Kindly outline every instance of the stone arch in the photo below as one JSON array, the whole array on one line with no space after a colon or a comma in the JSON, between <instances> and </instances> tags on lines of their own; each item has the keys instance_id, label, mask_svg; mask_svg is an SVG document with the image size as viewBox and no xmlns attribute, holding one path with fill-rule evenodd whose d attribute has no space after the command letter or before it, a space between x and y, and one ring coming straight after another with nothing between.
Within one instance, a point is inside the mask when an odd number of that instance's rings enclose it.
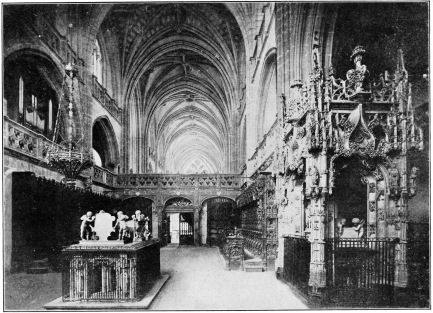
<instances>
[{"instance_id":1,"label":"stone arch","mask_svg":"<svg viewBox=\"0 0 433 313\"><path fill-rule=\"evenodd\" d=\"M35 49L22 46L21 49L14 45L15 50L10 50L5 60L5 91L4 96L5 100L5 108L7 116L16 122L28 124L30 128L52 139L57 124L58 110L65 110L61 104L63 94L62 90L63 70L63 66L58 63L56 59L52 57L52 53L47 52L42 49ZM65 118L64 113L60 117Z\"/></svg>"},{"instance_id":2,"label":"stone arch","mask_svg":"<svg viewBox=\"0 0 433 313\"><path fill-rule=\"evenodd\" d=\"M233 198L228 196L208 196L210 197L205 197L201 202L201 206L203 206L204 202L211 199L216 198L225 198L231 200L235 203L237 201Z\"/></svg>"},{"instance_id":3,"label":"stone arch","mask_svg":"<svg viewBox=\"0 0 433 313\"><path fill-rule=\"evenodd\" d=\"M61 59L60 59L48 49L41 45L30 44L26 43L27 44L18 44L8 48L4 52L4 64L10 60L14 58L18 58L24 54L32 54L38 56L47 60L57 69L60 74L60 82L63 75L64 70L64 66Z\"/></svg>"},{"instance_id":4,"label":"stone arch","mask_svg":"<svg viewBox=\"0 0 433 313\"><path fill-rule=\"evenodd\" d=\"M164 203L164 207L167 207L169 205L170 201L173 201L175 199L180 199L178 200L185 199L187 200L192 204L190 205L194 205L194 200L187 196L180 194L182 195L170 196L169 198L165 199Z\"/></svg>"},{"instance_id":5,"label":"stone arch","mask_svg":"<svg viewBox=\"0 0 433 313\"><path fill-rule=\"evenodd\" d=\"M278 103L277 94L277 68L276 64L277 60L276 53L276 48L272 48L267 54L264 63L259 83L259 96L257 122L257 138L259 142L273 124L276 118L277 110L277 101Z\"/></svg>"},{"instance_id":6,"label":"stone arch","mask_svg":"<svg viewBox=\"0 0 433 313\"><path fill-rule=\"evenodd\" d=\"M106 168L112 171L114 171L117 165L120 161L119 156L119 149L114 130L107 116L100 116L94 121L92 129L92 144L93 148L97 151L101 158L102 163L102 167Z\"/></svg>"},{"instance_id":7,"label":"stone arch","mask_svg":"<svg viewBox=\"0 0 433 313\"><path fill-rule=\"evenodd\" d=\"M334 185L337 189L346 191L342 198L346 197L346 202L347 206L352 208L357 205L351 205L352 202L356 201L357 197L361 196L363 202L358 202L358 212L365 213L360 219L365 219L364 234L365 238L385 238L393 235L387 228L385 224L385 218L389 210L389 199L388 172L385 166L380 159L367 159L353 155L348 157L337 156L332 161L335 172L342 168L344 173L341 173L334 178L338 182ZM335 211L335 205L339 196L334 194L330 203L331 207L327 207L332 213L329 214L335 218L329 221L329 237L335 236L336 219L347 218L341 214L340 209L341 199ZM353 183L349 181L341 183L342 179L350 179L356 176L359 179L358 184L359 192L354 191L352 187ZM352 222L346 219L346 227ZM340 185L343 184L344 190ZM351 216L351 219L357 216ZM346 196L350 193L350 197Z\"/></svg>"},{"instance_id":8,"label":"stone arch","mask_svg":"<svg viewBox=\"0 0 433 313\"><path fill-rule=\"evenodd\" d=\"M205 198L201 203L202 210L201 211L201 219L202 243L213 245L217 242L219 233L228 229L232 229L240 226L240 215L236 214L236 201L228 196L213 196Z\"/></svg>"}]
</instances>

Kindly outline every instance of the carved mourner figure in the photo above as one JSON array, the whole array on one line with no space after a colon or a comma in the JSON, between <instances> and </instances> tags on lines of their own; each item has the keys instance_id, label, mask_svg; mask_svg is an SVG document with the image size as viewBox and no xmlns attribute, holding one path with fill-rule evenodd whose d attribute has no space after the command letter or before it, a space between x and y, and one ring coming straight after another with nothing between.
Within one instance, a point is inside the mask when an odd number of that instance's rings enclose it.
<instances>
[{"instance_id":1,"label":"carved mourner figure","mask_svg":"<svg viewBox=\"0 0 433 313\"><path fill-rule=\"evenodd\" d=\"M116 223L114 227L115 229L118 225L119 227L119 236L118 240L123 240L127 232L127 224L126 222L128 218L128 216L123 214L123 211L119 211L117 214L117 218L118 216Z\"/></svg>"},{"instance_id":2,"label":"carved mourner figure","mask_svg":"<svg viewBox=\"0 0 433 313\"><path fill-rule=\"evenodd\" d=\"M93 230L92 223L94 222L95 218L95 217L91 211L88 211L86 214L81 217L82 222L80 232L82 241L83 240L91 240L92 238L92 234Z\"/></svg>"},{"instance_id":3,"label":"carved mourner figure","mask_svg":"<svg viewBox=\"0 0 433 313\"><path fill-rule=\"evenodd\" d=\"M397 168L396 164L392 163L390 170L389 168L389 172L390 190L392 195L398 195L399 191L399 187L400 175L399 171Z\"/></svg>"},{"instance_id":4,"label":"carved mourner figure","mask_svg":"<svg viewBox=\"0 0 433 313\"><path fill-rule=\"evenodd\" d=\"M416 194L416 179L418 175L419 171L419 168L417 167L412 167L410 177L410 181L409 185L410 189L410 195L413 196Z\"/></svg>"},{"instance_id":5,"label":"carved mourner figure","mask_svg":"<svg viewBox=\"0 0 433 313\"><path fill-rule=\"evenodd\" d=\"M357 234L357 237L360 239L364 237L364 226L363 228L365 221L363 220L359 220L359 218L354 218L353 220L352 218L353 228Z\"/></svg>"},{"instance_id":6,"label":"carved mourner figure","mask_svg":"<svg viewBox=\"0 0 433 313\"><path fill-rule=\"evenodd\" d=\"M344 218L337 218L336 221L336 237L342 237L343 233L344 233L344 227L346 223L346 219Z\"/></svg>"},{"instance_id":7,"label":"carved mourner figure","mask_svg":"<svg viewBox=\"0 0 433 313\"><path fill-rule=\"evenodd\" d=\"M136 210L134 215L132 216L134 221L134 238L139 238L143 237L145 229L145 226L147 222L148 218L143 215L140 210Z\"/></svg>"}]
</instances>

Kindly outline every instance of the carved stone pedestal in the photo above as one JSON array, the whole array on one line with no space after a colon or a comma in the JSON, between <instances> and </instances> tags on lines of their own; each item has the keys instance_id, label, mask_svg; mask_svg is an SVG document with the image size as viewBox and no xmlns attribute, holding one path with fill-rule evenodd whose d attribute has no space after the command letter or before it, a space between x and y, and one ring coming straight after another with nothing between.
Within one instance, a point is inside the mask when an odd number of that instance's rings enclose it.
<instances>
[{"instance_id":1,"label":"carved stone pedestal","mask_svg":"<svg viewBox=\"0 0 433 313\"><path fill-rule=\"evenodd\" d=\"M153 280L160 275L160 259L159 242L154 240L125 244L120 244L116 242L112 244L107 243L103 244L87 242L83 244L72 245L63 250L64 268L62 277L63 283L62 298L63 302L72 301L136 301L144 296L146 287Z\"/></svg>"}]
</instances>

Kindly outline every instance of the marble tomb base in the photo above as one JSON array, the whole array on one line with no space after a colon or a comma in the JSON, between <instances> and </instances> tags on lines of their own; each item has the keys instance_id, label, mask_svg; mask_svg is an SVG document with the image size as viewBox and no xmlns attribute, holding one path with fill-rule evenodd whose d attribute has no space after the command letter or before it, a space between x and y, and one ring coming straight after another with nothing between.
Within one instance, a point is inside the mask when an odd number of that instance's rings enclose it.
<instances>
[{"instance_id":1,"label":"marble tomb base","mask_svg":"<svg viewBox=\"0 0 433 313\"><path fill-rule=\"evenodd\" d=\"M62 251L63 262L62 285L62 297L51 302L44 306L47 309L111 309L116 308L143 309L148 307L168 279L168 275L160 275L160 249L158 240L148 240L150 241L135 242L127 244L121 244L117 242L111 242L86 241L79 244L69 246Z\"/></svg>"}]
</instances>

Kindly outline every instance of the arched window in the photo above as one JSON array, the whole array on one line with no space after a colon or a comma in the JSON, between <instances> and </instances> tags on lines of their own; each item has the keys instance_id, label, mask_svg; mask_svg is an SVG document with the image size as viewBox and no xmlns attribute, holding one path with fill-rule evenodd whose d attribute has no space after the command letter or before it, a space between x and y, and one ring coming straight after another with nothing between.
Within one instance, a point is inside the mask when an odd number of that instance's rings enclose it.
<instances>
[{"instance_id":1,"label":"arched window","mask_svg":"<svg viewBox=\"0 0 433 313\"><path fill-rule=\"evenodd\" d=\"M99 159L98 163L95 162L96 165L107 169L113 172L119 162L118 147L117 142L114 131L110 123L107 118L103 117L97 119L93 125L92 136L92 146L94 150L93 154L99 156L95 158L95 160Z\"/></svg>"},{"instance_id":2,"label":"arched window","mask_svg":"<svg viewBox=\"0 0 433 313\"><path fill-rule=\"evenodd\" d=\"M276 53L271 53L266 59L263 69L263 71L260 82L259 104L258 119L258 125L257 129L258 131L257 137L259 143L265 134L267 133L276 120L277 108L276 78Z\"/></svg>"},{"instance_id":3,"label":"arched window","mask_svg":"<svg viewBox=\"0 0 433 313\"><path fill-rule=\"evenodd\" d=\"M53 70L35 59L18 59L13 61L8 62L5 67L5 89L6 115L11 119L29 128L50 138L53 134L58 106L58 96L54 89L53 82L49 80L46 73Z\"/></svg>"},{"instance_id":4,"label":"arched window","mask_svg":"<svg viewBox=\"0 0 433 313\"><path fill-rule=\"evenodd\" d=\"M102 84L102 67L103 69L102 60L102 55L99 43L98 44L98 40L95 40L94 42L93 55L93 74L97 79L100 84Z\"/></svg>"}]
</instances>

